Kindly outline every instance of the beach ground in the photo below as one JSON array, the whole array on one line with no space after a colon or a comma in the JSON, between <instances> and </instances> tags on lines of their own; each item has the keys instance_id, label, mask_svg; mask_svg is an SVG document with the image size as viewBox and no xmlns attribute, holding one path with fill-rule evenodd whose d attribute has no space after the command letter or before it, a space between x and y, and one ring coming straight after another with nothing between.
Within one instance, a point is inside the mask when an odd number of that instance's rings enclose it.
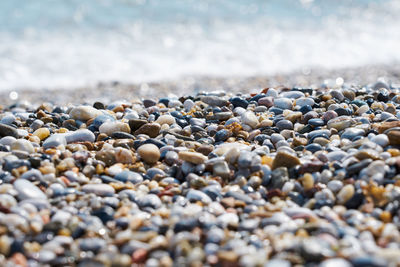
<instances>
[{"instance_id":1,"label":"beach ground","mask_svg":"<svg viewBox=\"0 0 400 267\"><path fill-rule=\"evenodd\" d=\"M3 105L9 105L17 101L28 101L35 104L39 104L45 102L50 102L55 104L80 103L92 103L95 101L101 101L130 100L142 97L161 97L173 94L179 96L196 93L202 91L209 91L222 90L233 93L243 93L256 92L262 88L282 86L290 87L295 86L316 88L327 87L332 88L343 83L356 86L360 86L376 82L378 78L383 78L387 81L395 85L400 83L400 64L393 64L389 65L384 65L368 66L353 68L345 68L332 70L324 69L305 69L295 72L270 75L263 75L248 77L213 77L207 76L185 77L178 80L174 80L158 81L146 83L121 83L117 81L104 83L100 83L94 86L83 87L79 88L39 88L27 88L16 90L5 90L0 92L0 103Z\"/></svg>"}]
</instances>

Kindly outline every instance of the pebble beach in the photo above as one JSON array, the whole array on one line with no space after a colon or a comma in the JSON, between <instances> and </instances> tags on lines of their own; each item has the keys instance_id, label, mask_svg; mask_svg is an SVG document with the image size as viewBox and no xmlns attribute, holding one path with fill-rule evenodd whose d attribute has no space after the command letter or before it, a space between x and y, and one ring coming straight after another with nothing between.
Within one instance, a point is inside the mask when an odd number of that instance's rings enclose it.
<instances>
[{"instance_id":1,"label":"pebble beach","mask_svg":"<svg viewBox=\"0 0 400 267\"><path fill-rule=\"evenodd\" d=\"M311 89L306 87L280 87L260 88L254 93L205 92L169 97L145 97L134 100L100 101L83 104L32 104L24 100L2 107L0 119L0 266L303 266L398 266L400 262L400 174L400 87L381 81L369 85Z\"/></svg>"}]
</instances>

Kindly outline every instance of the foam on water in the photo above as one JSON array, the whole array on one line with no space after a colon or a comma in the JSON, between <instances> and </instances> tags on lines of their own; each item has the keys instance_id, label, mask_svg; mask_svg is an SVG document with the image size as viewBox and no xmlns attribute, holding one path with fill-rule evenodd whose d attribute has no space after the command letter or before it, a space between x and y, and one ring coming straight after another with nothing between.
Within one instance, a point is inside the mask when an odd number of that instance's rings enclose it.
<instances>
[{"instance_id":1,"label":"foam on water","mask_svg":"<svg viewBox=\"0 0 400 267\"><path fill-rule=\"evenodd\" d=\"M268 1L256 0L247 1L243 0L198 1L182 0L118 0L56 1L2 0L0 6L0 89L72 87L111 81L139 82L178 78L192 75L229 76L239 75L243 76L279 73L318 67L333 68L360 66L368 64L388 64L400 61L400 20L396 17L400 12L400 2L396 0L366 1L334 0L315 1L277 0Z\"/></svg>"}]
</instances>

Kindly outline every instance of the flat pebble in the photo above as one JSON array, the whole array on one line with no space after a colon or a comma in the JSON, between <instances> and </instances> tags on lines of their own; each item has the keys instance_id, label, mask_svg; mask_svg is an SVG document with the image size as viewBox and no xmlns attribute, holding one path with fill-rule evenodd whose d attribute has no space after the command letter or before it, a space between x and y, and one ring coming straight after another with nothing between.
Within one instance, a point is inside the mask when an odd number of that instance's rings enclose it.
<instances>
[{"instance_id":1,"label":"flat pebble","mask_svg":"<svg viewBox=\"0 0 400 267\"><path fill-rule=\"evenodd\" d=\"M72 119L86 121L90 119L92 119L102 114L102 112L90 106L79 106L72 109L71 110L69 114Z\"/></svg>"},{"instance_id":2,"label":"flat pebble","mask_svg":"<svg viewBox=\"0 0 400 267\"><path fill-rule=\"evenodd\" d=\"M126 123L121 122L117 121L116 122L110 121L106 121L108 122L103 123L99 128L100 133L104 133L110 136L112 133L117 132L123 132L130 133L130 128L128 124Z\"/></svg>"},{"instance_id":3,"label":"flat pebble","mask_svg":"<svg viewBox=\"0 0 400 267\"><path fill-rule=\"evenodd\" d=\"M14 187L15 189L18 193L18 198L22 200L31 199L47 199L46 195L36 186L31 182L27 180L23 179L17 179L14 183Z\"/></svg>"},{"instance_id":4,"label":"flat pebble","mask_svg":"<svg viewBox=\"0 0 400 267\"><path fill-rule=\"evenodd\" d=\"M94 142L95 140L95 135L90 130L84 129L79 129L81 130L74 131L69 133L65 135L65 138L68 144L70 143L79 142Z\"/></svg>"},{"instance_id":5,"label":"flat pebble","mask_svg":"<svg viewBox=\"0 0 400 267\"><path fill-rule=\"evenodd\" d=\"M57 147L61 145L67 145L66 137L65 134L53 134L43 142L43 148L47 149L50 148Z\"/></svg>"},{"instance_id":6,"label":"flat pebble","mask_svg":"<svg viewBox=\"0 0 400 267\"><path fill-rule=\"evenodd\" d=\"M200 164L204 163L207 159L207 157L202 154L197 152L182 151L178 153L180 159L194 164Z\"/></svg>"},{"instance_id":7,"label":"flat pebble","mask_svg":"<svg viewBox=\"0 0 400 267\"><path fill-rule=\"evenodd\" d=\"M91 193L95 194L99 196L109 196L114 194L115 193L115 189L111 186L106 184L87 184L83 186L82 187L82 191L86 193Z\"/></svg>"}]
</instances>

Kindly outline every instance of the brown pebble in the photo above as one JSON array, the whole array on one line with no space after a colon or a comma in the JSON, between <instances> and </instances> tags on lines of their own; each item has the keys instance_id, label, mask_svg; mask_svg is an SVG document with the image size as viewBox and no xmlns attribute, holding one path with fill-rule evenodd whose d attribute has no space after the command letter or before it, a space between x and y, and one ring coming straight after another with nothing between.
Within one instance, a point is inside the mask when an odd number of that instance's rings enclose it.
<instances>
[{"instance_id":1,"label":"brown pebble","mask_svg":"<svg viewBox=\"0 0 400 267\"><path fill-rule=\"evenodd\" d=\"M135 135L144 134L148 135L150 138L154 138L157 137L160 131L161 127L158 123L150 123L142 125L139 129L134 132Z\"/></svg>"},{"instance_id":2,"label":"brown pebble","mask_svg":"<svg viewBox=\"0 0 400 267\"><path fill-rule=\"evenodd\" d=\"M275 169L279 167L285 167L290 168L300 164L300 160L295 156L285 151L279 151L276 155L273 161L272 165L272 169Z\"/></svg>"},{"instance_id":3,"label":"brown pebble","mask_svg":"<svg viewBox=\"0 0 400 267\"><path fill-rule=\"evenodd\" d=\"M372 126L380 133L382 133L389 129L395 128L396 127L400 127L400 121L389 121L391 122L387 122L377 123Z\"/></svg>"},{"instance_id":4,"label":"brown pebble","mask_svg":"<svg viewBox=\"0 0 400 267\"><path fill-rule=\"evenodd\" d=\"M145 249L141 248L138 249L133 252L132 258L132 262L135 264L137 264L144 263L146 261L148 253Z\"/></svg>"},{"instance_id":5,"label":"brown pebble","mask_svg":"<svg viewBox=\"0 0 400 267\"><path fill-rule=\"evenodd\" d=\"M386 134L388 137L390 146L391 145L400 145L400 130L388 130Z\"/></svg>"},{"instance_id":6,"label":"brown pebble","mask_svg":"<svg viewBox=\"0 0 400 267\"><path fill-rule=\"evenodd\" d=\"M198 152L206 156L214 150L214 147L211 145L204 145L206 144L199 146L196 150L196 152Z\"/></svg>"},{"instance_id":7,"label":"brown pebble","mask_svg":"<svg viewBox=\"0 0 400 267\"><path fill-rule=\"evenodd\" d=\"M182 160L195 164L200 164L204 163L207 159L207 157L200 153L194 152L185 151L181 151L180 153L179 151L179 158Z\"/></svg>"}]
</instances>

